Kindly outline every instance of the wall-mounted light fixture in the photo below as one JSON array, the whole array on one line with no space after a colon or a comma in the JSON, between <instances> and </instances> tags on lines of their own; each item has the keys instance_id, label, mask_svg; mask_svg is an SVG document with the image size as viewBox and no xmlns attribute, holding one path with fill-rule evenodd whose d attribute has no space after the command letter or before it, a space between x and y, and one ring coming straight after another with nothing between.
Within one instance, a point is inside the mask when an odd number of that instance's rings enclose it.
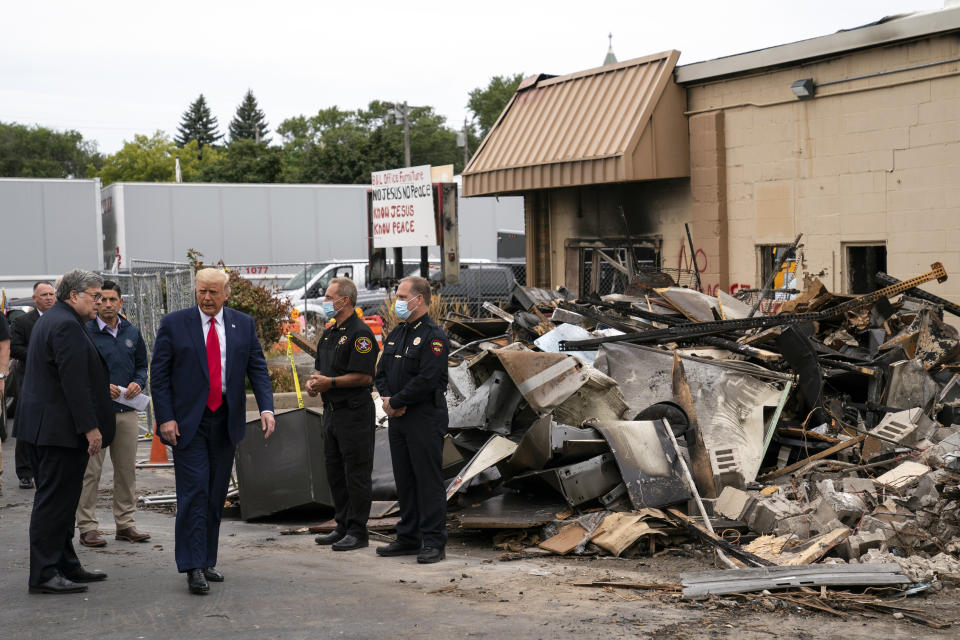
<instances>
[{"instance_id":1,"label":"wall-mounted light fixture","mask_svg":"<svg viewBox=\"0 0 960 640\"><path fill-rule=\"evenodd\" d=\"M812 98L815 92L815 86L813 80L810 78L795 81L791 86L792 91L797 98L801 100Z\"/></svg>"}]
</instances>

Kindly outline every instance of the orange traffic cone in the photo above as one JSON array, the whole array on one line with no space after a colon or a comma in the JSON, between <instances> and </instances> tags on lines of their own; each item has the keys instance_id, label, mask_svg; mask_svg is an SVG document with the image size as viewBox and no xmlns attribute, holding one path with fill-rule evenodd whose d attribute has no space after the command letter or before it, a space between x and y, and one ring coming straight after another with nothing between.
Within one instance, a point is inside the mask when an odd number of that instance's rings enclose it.
<instances>
[{"instance_id":1,"label":"orange traffic cone","mask_svg":"<svg viewBox=\"0 0 960 640\"><path fill-rule=\"evenodd\" d=\"M151 440L152 442L150 456L148 460L137 463L137 467L141 468L146 467L167 467L172 466L168 458L166 446L155 432Z\"/></svg>"}]
</instances>

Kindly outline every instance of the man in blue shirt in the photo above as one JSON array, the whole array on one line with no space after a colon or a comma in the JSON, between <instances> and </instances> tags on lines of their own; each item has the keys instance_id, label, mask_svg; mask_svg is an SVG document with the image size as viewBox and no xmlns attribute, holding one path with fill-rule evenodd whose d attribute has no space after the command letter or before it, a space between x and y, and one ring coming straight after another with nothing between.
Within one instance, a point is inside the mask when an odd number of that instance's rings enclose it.
<instances>
[{"instance_id":1,"label":"man in blue shirt","mask_svg":"<svg viewBox=\"0 0 960 640\"><path fill-rule=\"evenodd\" d=\"M140 394L147 381L148 364L145 343L138 328L121 316L122 299L119 285L111 281L104 281L102 289L103 298L99 305L96 318L86 323L86 328L98 350L106 362L109 370L110 390L116 416L116 434L112 444L109 448L114 471L113 490L113 513L116 526L115 539L133 542L145 542L151 535L136 530L134 520L136 503L135 486L135 472L138 432L137 412L131 407L115 401L122 396L128 401ZM99 484L104 457L104 449L90 457L83 480L83 488L76 515L81 544L88 547L101 547L107 544L100 531L95 511Z\"/></svg>"}]
</instances>

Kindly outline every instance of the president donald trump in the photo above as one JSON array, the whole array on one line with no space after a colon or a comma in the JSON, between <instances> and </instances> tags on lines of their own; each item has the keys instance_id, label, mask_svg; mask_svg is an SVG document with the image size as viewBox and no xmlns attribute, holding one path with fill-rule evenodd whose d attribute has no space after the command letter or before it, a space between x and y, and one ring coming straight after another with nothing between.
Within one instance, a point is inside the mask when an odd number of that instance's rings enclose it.
<instances>
[{"instance_id":1,"label":"president donald trump","mask_svg":"<svg viewBox=\"0 0 960 640\"><path fill-rule=\"evenodd\" d=\"M243 439L246 421L244 376L249 378L260 412L261 426L267 438L274 430L272 389L263 352L257 337L254 320L250 316L223 306L230 293L228 276L223 270L204 268L196 273L196 294L198 306L170 313L163 318L156 337L151 368L151 389L160 438L173 448L177 501L175 532L175 556L178 572L186 573L189 592L202 595L209 591L209 582L222 582L225 576L216 569L220 521L237 444Z\"/></svg>"}]
</instances>

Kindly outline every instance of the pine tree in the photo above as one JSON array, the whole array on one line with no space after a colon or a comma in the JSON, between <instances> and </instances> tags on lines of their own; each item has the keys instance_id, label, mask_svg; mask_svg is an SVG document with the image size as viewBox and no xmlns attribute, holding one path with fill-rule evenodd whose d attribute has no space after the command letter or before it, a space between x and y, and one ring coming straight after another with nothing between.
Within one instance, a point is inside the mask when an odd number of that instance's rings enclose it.
<instances>
[{"instance_id":1,"label":"pine tree","mask_svg":"<svg viewBox=\"0 0 960 640\"><path fill-rule=\"evenodd\" d=\"M252 91L248 89L241 103L237 108L236 113L229 126L229 130L231 142L240 139L248 139L268 144L269 140L267 136L268 128L264 112L259 109L257 101Z\"/></svg>"},{"instance_id":2,"label":"pine tree","mask_svg":"<svg viewBox=\"0 0 960 640\"><path fill-rule=\"evenodd\" d=\"M199 96L182 115L175 142L178 147L183 147L192 140L196 140L201 150L206 146L211 146L224 137L219 133L217 118L212 115L203 94Z\"/></svg>"}]
</instances>

